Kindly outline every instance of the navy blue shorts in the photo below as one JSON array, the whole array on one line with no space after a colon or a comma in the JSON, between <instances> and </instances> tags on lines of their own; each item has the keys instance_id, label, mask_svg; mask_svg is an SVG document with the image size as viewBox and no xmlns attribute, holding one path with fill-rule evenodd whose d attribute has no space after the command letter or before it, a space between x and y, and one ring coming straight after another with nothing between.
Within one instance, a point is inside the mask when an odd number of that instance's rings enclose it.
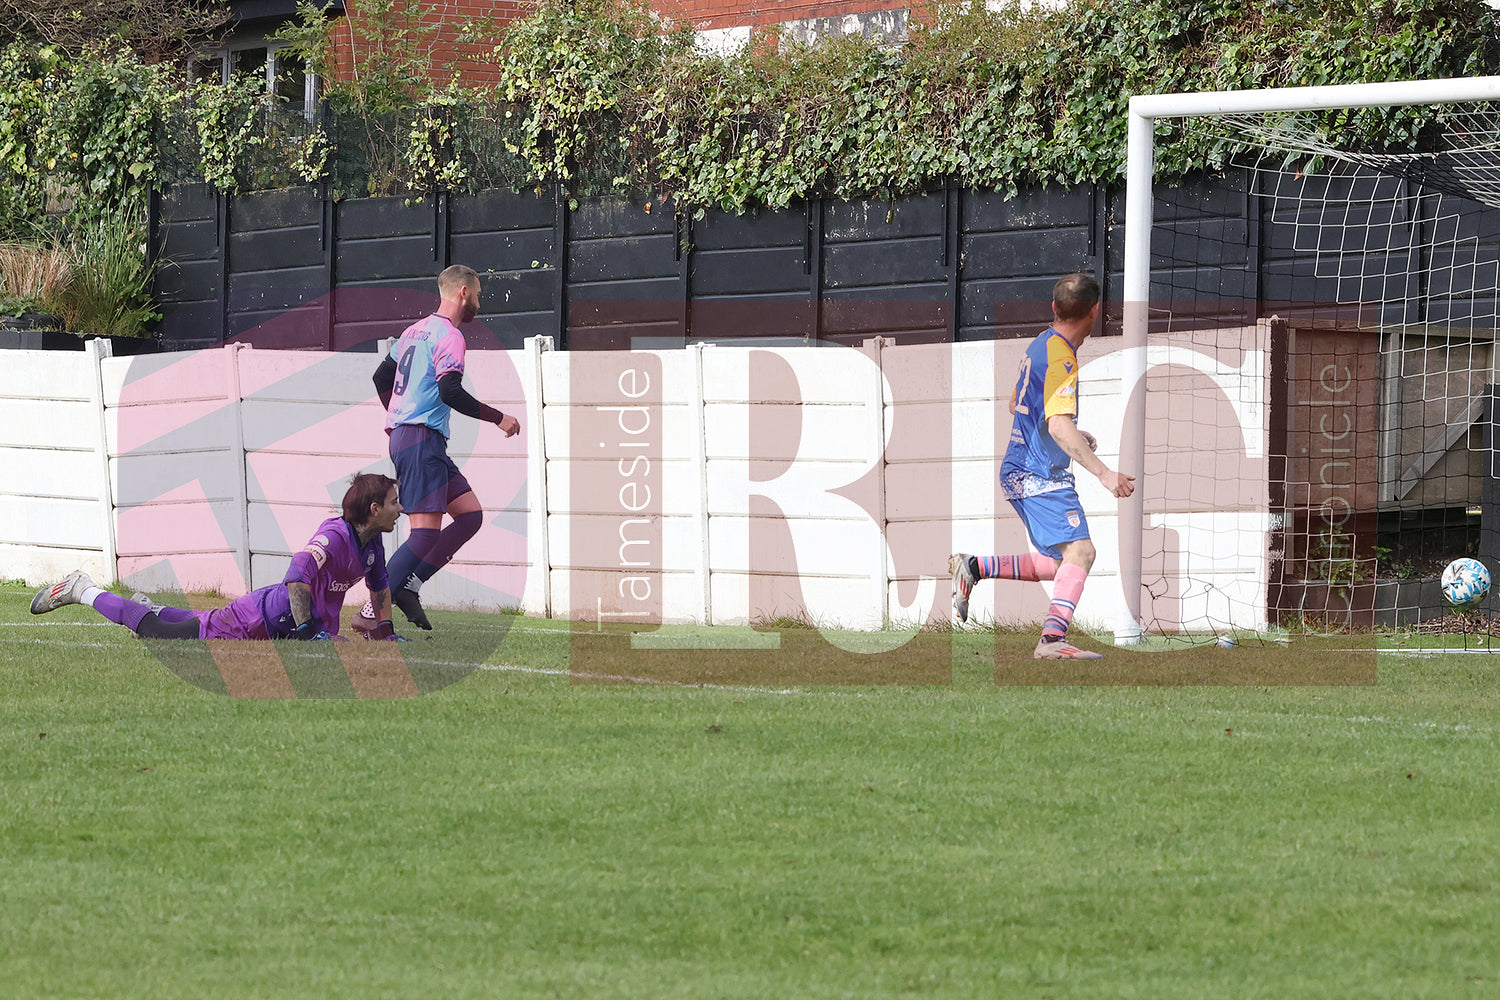
<instances>
[{"instance_id":1,"label":"navy blue shorts","mask_svg":"<svg viewBox=\"0 0 1500 1000\"><path fill-rule=\"evenodd\" d=\"M1061 545L1073 541L1090 538L1089 529L1076 489L1067 488L1022 498L1012 498L1010 502L1024 523L1033 544L1040 553L1054 559L1061 559Z\"/></svg>"},{"instance_id":2,"label":"navy blue shorts","mask_svg":"<svg viewBox=\"0 0 1500 1000\"><path fill-rule=\"evenodd\" d=\"M389 445L403 508L408 513L444 512L451 501L471 491L471 486L447 453L447 439L439 432L425 425L403 424L391 429Z\"/></svg>"}]
</instances>

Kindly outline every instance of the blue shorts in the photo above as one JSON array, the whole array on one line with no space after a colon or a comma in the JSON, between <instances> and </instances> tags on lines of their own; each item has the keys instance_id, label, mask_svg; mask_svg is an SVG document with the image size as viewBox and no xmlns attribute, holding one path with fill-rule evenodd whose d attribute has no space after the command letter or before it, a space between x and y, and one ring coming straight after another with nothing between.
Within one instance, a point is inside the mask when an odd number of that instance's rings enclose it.
<instances>
[{"instance_id":1,"label":"blue shorts","mask_svg":"<svg viewBox=\"0 0 1500 1000\"><path fill-rule=\"evenodd\" d=\"M471 491L471 486L447 453L447 439L439 432L425 425L401 424L391 430L389 445L403 507L407 513L445 512L451 501Z\"/></svg>"},{"instance_id":2,"label":"blue shorts","mask_svg":"<svg viewBox=\"0 0 1500 1000\"><path fill-rule=\"evenodd\" d=\"M1010 499L1012 505L1024 523L1034 547L1042 554L1054 559L1061 559L1061 546L1066 543L1090 538L1087 522L1075 488L1067 488L1036 495Z\"/></svg>"}]
</instances>

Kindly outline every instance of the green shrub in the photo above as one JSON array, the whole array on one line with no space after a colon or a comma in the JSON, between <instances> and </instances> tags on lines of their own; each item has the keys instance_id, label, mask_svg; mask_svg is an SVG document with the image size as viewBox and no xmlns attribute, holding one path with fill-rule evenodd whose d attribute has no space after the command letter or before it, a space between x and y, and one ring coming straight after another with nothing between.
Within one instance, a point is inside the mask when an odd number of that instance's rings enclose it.
<instances>
[{"instance_id":1,"label":"green shrub","mask_svg":"<svg viewBox=\"0 0 1500 1000\"><path fill-rule=\"evenodd\" d=\"M46 181L50 168L44 159L42 137L49 133L47 81L57 72L60 60L51 50L12 45L0 49L0 236L14 237L39 221L46 210Z\"/></svg>"},{"instance_id":2,"label":"green shrub","mask_svg":"<svg viewBox=\"0 0 1500 1000\"><path fill-rule=\"evenodd\" d=\"M15 44L0 53L0 232L37 219L50 199L85 217L114 214L122 204L166 183L204 181L225 192L327 181L336 197L560 184L572 196L638 192L732 210L785 206L810 196L891 197L954 181L978 189L1117 181L1123 174L1127 102L1134 94L1256 88L1500 74L1500 15L1481 0L1074 0L1061 9L939 2L899 45L854 36L802 47L776 31L761 31L744 51L726 57L698 51L689 25L664 21L640 0L537 0L531 15L511 23L491 54L498 85L469 88L415 0L369 0L349 19L328 20L319 3L303 1L298 19L281 33L310 70L326 78L327 108L312 120L253 85L193 88L169 65L144 66L127 50L93 50L80 60ZM1332 142L1402 153L1418 148L1435 115L1429 110L1372 109L1324 115ZM1185 130L1159 122L1158 175L1168 177L1222 168L1230 149L1225 136ZM335 72L333 25L360 51L358 73ZM470 40L501 37L481 21L465 26Z\"/></svg>"},{"instance_id":3,"label":"green shrub","mask_svg":"<svg viewBox=\"0 0 1500 1000\"><path fill-rule=\"evenodd\" d=\"M69 234L66 246L70 264L68 280L52 290L42 299L46 310L61 317L67 330L83 334L142 337L160 316L151 299L153 268L147 259L144 214L139 205L124 205L118 213L98 216L79 225Z\"/></svg>"}]
</instances>

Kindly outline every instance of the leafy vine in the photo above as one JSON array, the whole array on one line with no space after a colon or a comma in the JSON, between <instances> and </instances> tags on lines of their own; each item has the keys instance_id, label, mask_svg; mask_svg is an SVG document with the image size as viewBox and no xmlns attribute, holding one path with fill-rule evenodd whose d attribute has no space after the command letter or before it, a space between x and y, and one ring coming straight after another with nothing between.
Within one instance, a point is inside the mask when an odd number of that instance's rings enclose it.
<instances>
[{"instance_id":1,"label":"leafy vine","mask_svg":"<svg viewBox=\"0 0 1500 1000\"><path fill-rule=\"evenodd\" d=\"M854 36L805 46L774 30L758 32L741 51L721 56L698 48L690 25L665 21L640 0L540 0L487 50L494 84L466 87L413 0L368 0L355 18L330 19L316 0L302 0L299 17L279 35L326 83L326 111L316 114L281 107L257 82L192 86L166 64L142 65L127 51L94 50L81 59L15 44L0 51L0 230L11 230L45 211L48 193L63 193L76 211L99 213L167 182L204 181L226 192L327 181L339 196L562 185L572 197L627 192L740 211L815 197L896 196L952 181L977 189L1008 191L1034 184L1116 181L1123 173L1127 105L1132 94L1500 74L1500 14L1479 0L1075 0L1059 9L1035 4L936 3L899 45ZM1368 109L1327 113L1323 122L1338 141L1362 148L1410 149L1432 122L1431 111ZM1170 176L1220 168L1229 154L1229 138L1165 124L1159 126L1158 171ZM357 70L340 67L335 31L356 47Z\"/></svg>"}]
</instances>

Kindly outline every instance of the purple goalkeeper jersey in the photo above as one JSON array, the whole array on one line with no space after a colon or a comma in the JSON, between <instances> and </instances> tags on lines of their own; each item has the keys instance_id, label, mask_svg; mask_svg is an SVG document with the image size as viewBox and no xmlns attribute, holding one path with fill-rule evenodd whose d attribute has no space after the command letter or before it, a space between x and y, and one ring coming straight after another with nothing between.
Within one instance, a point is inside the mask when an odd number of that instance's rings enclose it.
<instances>
[{"instance_id":1,"label":"purple goalkeeper jersey","mask_svg":"<svg viewBox=\"0 0 1500 1000\"><path fill-rule=\"evenodd\" d=\"M387 588L389 584L382 538L379 532L361 549L355 528L338 516L323 521L305 547L293 556L292 563L282 583L261 588L232 601L227 607L198 613L202 639L277 639L289 637L297 625L291 612L287 582L301 582L310 585L313 614L328 633L339 634L339 614L347 591L362 578L372 593Z\"/></svg>"}]
</instances>

